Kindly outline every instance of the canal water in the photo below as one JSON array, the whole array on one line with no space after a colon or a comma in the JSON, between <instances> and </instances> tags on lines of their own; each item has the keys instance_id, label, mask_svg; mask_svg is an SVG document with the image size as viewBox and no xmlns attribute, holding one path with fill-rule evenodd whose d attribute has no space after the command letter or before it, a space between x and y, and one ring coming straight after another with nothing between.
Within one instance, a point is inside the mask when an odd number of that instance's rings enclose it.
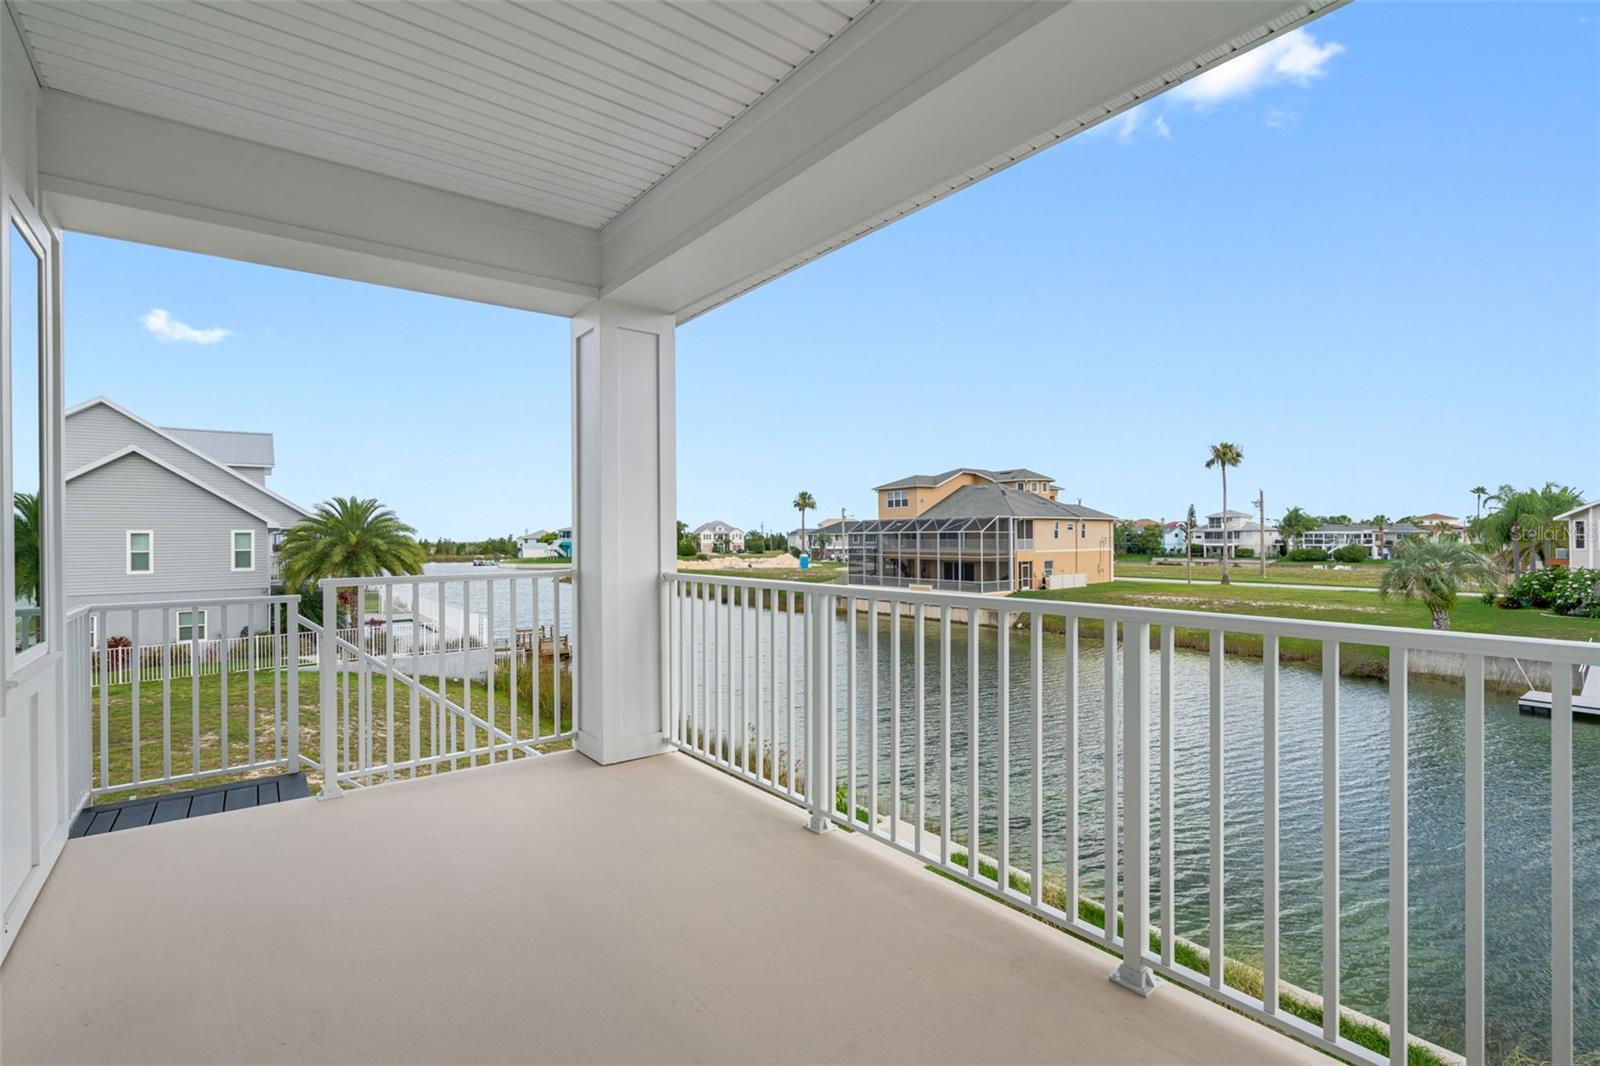
<instances>
[{"instance_id":1,"label":"canal water","mask_svg":"<svg viewBox=\"0 0 1600 1066\"><path fill-rule=\"evenodd\" d=\"M1485 699L1487 1036L1493 1061L1518 1053L1547 1060L1550 1018L1550 728L1547 720L1519 714L1514 698L1490 693ZM1412 1032L1447 1047L1461 1049L1464 1029L1464 694L1462 684L1411 678L1409 708L1410 1011ZM1342 1000L1345 1004L1382 1020L1388 1017L1389 696L1386 681L1346 678L1340 682ZM1283 979L1320 993L1322 929L1321 672L1285 663L1280 672L1280 954ZM1262 934L1262 666L1257 661L1229 658L1225 666L1225 950L1228 955L1259 966ZM1176 924L1180 935L1206 945L1209 925L1209 662L1205 653L1178 649L1174 659ZM1580 1053L1600 1054L1600 726L1580 721L1574 727L1576 1042ZM1083 895L1103 898L1103 645L1098 637L1079 641L1079 867ZM892 681L901 672L901 813L909 820L915 768L914 623L878 617L879 807L888 812ZM1065 637L1044 634L1044 866L1047 879L1062 880L1067 860ZM1011 862L1023 870L1031 864L1029 751L1032 665L1029 633L1009 632ZM998 630L979 628L979 846L992 855L996 840ZM951 659L952 835L965 841L968 828L967 628L953 625ZM926 687L924 764L930 828L936 828L942 716L937 625L923 629ZM867 620L856 618L858 803L866 803L869 670ZM1159 691L1158 656L1151 652L1151 796L1158 796L1154 701ZM1152 800L1152 922L1162 909L1154 863L1162 837ZM780 614L775 627L780 679L786 679L787 629ZM771 699L766 620L760 625L764 698ZM844 779L844 680L840 676L840 781ZM838 619L834 638L843 664L849 621ZM890 627L900 625L899 655L891 660ZM735 612L734 648L742 656L741 612ZM803 708L804 670L796 670L797 704ZM725 644L718 677L728 677Z\"/></svg>"},{"instance_id":2,"label":"canal water","mask_svg":"<svg viewBox=\"0 0 1600 1066\"><path fill-rule=\"evenodd\" d=\"M512 630L510 585L499 570L491 571L469 563L428 563L424 564L424 575L451 578L444 586L444 604L459 628L460 613L468 594L461 580L470 580L470 613L476 620L472 632L481 636L486 630L489 617L487 600L494 599L493 626L496 636L505 640ZM540 566L519 567L515 627L526 630L537 626L550 627L556 620L555 588L559 591L560 632L569 638L573 637L574 602L572 585L552 582ZM434 595L432 589L423 589L429 602ZM497 580L485 580L491 574L497 575Z\"/></svg>"}]
</instances>

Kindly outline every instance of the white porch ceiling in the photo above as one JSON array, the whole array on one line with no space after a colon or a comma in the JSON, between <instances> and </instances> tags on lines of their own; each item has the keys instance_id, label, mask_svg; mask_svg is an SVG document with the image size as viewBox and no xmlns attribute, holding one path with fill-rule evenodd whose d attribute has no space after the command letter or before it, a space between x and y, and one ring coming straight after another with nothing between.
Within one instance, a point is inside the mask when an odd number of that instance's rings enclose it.
<instances>
[{"instance_id":1,"label":"white porch ceiling","mask_svg":"<svg viewBox=\"0 0 1600 1066\"><path fill-rule=\"evenodd\" d=\"M4 0L17 32L36 80L37 180L46 208L68 229L568 316L602 296L687 319L962 188L1326 12L1347 0L944 0L852 0L545 2L417 0Z\"/></svg>"},{"instance_id":2,"label":"white porch ceiling","mask_svg":"<svg viewBox=\"0 0 1600 1066\"><path fill-rule=\"evenodd\" d=\"M41 84L52 89L589 227L604 225L850 26L870 0L784 0L730 3L508 2L474 3L399 2L227 3L81 0L70 4L25 0L14 5Z\"/></svg>"}]
</instances>

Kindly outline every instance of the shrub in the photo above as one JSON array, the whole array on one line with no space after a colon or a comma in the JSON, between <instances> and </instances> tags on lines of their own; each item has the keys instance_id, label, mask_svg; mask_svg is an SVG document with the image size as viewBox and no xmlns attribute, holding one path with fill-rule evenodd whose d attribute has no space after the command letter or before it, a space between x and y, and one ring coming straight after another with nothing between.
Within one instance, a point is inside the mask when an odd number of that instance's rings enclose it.
<instances>
[{"instance_id":1,"label":"shrub","mask_svg":"<svg viewBox=\"0 0 1600 1066\"><path fill-rule=\"evenodd\" d=\"M1246 547L1237 547L1234 552L1234 558L1239 559L1253 559L1257 556L1255 549Z\"/></svg>"},{"instance_id":2,"label":"shrub","mask_svg":"<svg viewBox=\"0 0 1600 1066\"><path fill-rule=\"evenodd\" d=\"M1326 550L1318 548L1296 548L1288 552L1286 557L1289 561L1302 562L1322 562L1329 560L1329 554Z\"/></svg>"},{"instance_id":3,"label":"shrub","mask_svg":"<svg viewBox=\"0 0 1600 1066\"><path fill-rule=\"evenodd\" d=\"M1546 568L1525 573L1509 586L1495 605L1510 608L1529 607L1552 610L1559 614L1600 618L1600 570L1586 569Z\"/></svg>"},{"instance_id":4,"label":"shrub","mask_svg":"<svg viewBox=\"0 0 1600 1066\"><path fill-rule=\"evenodd\" d=\"M698 539L692 536L686 535L678 539L677 553L680 558L693 558L698 552Z\"/></svg>"},{"instance_id":5,"label":"shrub","mask_svg":"<svg viewBox=\"0 0 1600 1066\"><path fill-rule=\"evenodd\" d=\"M1370 561L1371 557L1370 549L1361 545L1351 544L1339 547L1332 552L1332 560L1343 563L1354 563Z\"/></svg>"}]
</instances>

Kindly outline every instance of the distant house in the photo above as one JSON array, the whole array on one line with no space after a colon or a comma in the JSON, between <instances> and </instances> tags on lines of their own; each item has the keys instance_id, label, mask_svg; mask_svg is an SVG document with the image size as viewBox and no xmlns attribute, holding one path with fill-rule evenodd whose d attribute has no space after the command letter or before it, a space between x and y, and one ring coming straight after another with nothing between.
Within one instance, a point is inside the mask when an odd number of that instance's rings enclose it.
<instances>
[{"instance_id":1,"label":"distant house","mask_svg":"<svg viewBox=\"0 0 1600 1066\"><path fill-rule=\"evenodd\" d=\"M816 558L843 559L845 552L840 526L842 522L855 521L849 517L832 516L819 519L814 525L810 525L804 530L797 528L787 534L787 546L802 551Z\"/></svg>"},{"instance_id":2,"label":"distant house","mask_svg":"<svg viewBox=\"0 0 1600 1066\"><path fill-rule=\"evenodd\" d=\"M1597 540L1597 532L1600 528L1600 499L1573 509L1555 517L1557 521L1565 521L1568 529L1567 565L1574 568L1600 569L1600 544Z\"/></svg>"},{"instance_id":3,"label":"distant house","mask_svg":"<svg viewBox=\"0 0 1600 1066\"><path fill-rule=\"evenodd\" d=\"M1267 527L1264 533L1260 524L1248 513L1230 510L1210 514L1196 532L1195 542L1201 546L1203 556L1220 558L1225 552L1230 557L1236 557L1238 549L1243 548L1261 555L1264 544L1266 556L1274 555L1281 538L1276 528Z\"/></svg>"},{"instance_id":4,"label":"distant house","mask_svg":"<svg viewBox=\"0 0 1600 1066\"><path fill-rule=\"evenodd\" d=\"M1163 526L1163 547L1166 552L1182 554L1188 541L1185 527L1183 522L1165 522Z\"/></svg>"},{"instance_id":5,"label":"distant house","mask_svg":"<svg viewBox=\"0 0 1600 1066\"><path fill-rule=\"evenodd\" d=\"M1461 517L1440 513L1430 513L1411 516L1410 522L1435 540L1441 535L1452 536L1459 538L1465 535L1465 525Z\"/></svg>"},{"instance_id":6,"label":"distant house","mask_svg":"<svg viewBox=\"0 0 1600 1066\"><path fill-rule=\"evenodd\" d=\"M220 607L211 600L271 594L277 579L276 548L282 534L310 512L265 486L275 462L272 434L219 430L158 427L104 397L67 409L63 450L66 475L65 565L67 606L135 600L189 600L189 607L139 612L139 643L148 645L170 640L238 635L243 629L258 630L267 624L266 608ZM108 635L132 635L133 620L127 611L106 616Z\"/></svg>"},{"instance_id":7,"label":"distant house","mask_svg":"<svg viewBox=\"0 0 1600 1066\"><path fill-rule=\"evenodd\" d=\"M728 523L720 521L712 521L703 524L692 531L691 535L696 538L701 552L744 552L744 531Z\"/></svg>"},{"instance_id":8,"label":"distant house","mask_svg":"<svg viewBox=\"0 0 1600 1066\"><path fill-rule=\"evenodd\" d=\"M1399 540L1406 537L1428 535L1429 531L1409 522L1395 522L1384 526L1381 538L1375 523L1350 523L1324 524L1306 533L1301 540L1303 548L1322 549L1330 552L1349 545L1357 545L1367 548L1373 559L1390 558Z\"/></svg>"},{"instance_id":9,"label":"distant house","mask_svg":"<svg viewBox=\"0 0 1600 1066\"><path fill-rule=\"evenodd\" d=\"M1110 580L1113 575L1113 516L1090 508L1057 502L1060 489L1049 476L1023 469L993 471L980 468L961 468L936 475L916 475L877 487L880 519L844 522L850 583L1001 593L1022 589L1063 587Z\"/></svg>"},{"instance_id":10,"label":"distant house","mask_svg":"<svg viewBox=\"0 0 1600 1066\"><path fill-rule=\"evenodd\" d=\"M565 553L558 545L559 539L551 531L543 530L527 531L517 538L518 556L522 558L550 558L563 557Z\"/></svg>"}]
</instances>

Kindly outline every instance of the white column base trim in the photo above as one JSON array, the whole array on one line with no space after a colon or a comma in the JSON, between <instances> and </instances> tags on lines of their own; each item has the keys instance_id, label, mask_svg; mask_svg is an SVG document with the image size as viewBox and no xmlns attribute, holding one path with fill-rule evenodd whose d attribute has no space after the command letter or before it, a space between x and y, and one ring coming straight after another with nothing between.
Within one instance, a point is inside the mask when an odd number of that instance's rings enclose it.
<instances>
[{"instance_id":1,"label":"white column base trim","mask_svg":"<svg viewBox=\"0 0 1600 1066\"><path fill-rule=\"evenodd\" d=\"M1130 967L1124 964L1108 975L1111 982L1136 994L1143 998L1147 998L1163 983L1148 966Z\"/></svg>"},{"instance_id":2,"label":"white column base trim","mask_svg":"<svg viewBox=\"0 0 1600 1066\"><path fill-rule=\"evenodd\" d=\"M574 746L576 750L599 765L609 765L667 753L673 749L662 736L656 733L612 740L608 743L601 736L580 730L574 738Z\"/></svg>"}]
</instances>

